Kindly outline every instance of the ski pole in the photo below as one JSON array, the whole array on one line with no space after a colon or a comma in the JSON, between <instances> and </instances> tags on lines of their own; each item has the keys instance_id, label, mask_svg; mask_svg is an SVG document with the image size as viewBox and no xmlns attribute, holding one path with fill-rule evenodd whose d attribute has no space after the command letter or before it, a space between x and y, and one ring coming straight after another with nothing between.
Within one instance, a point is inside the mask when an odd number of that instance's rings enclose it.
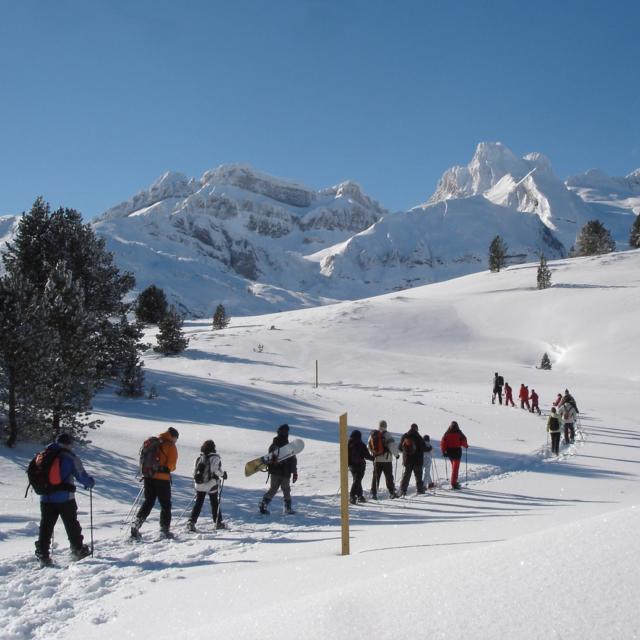
<instances>
[{"instance_id":1,"label":"ski pole","mask_svg":"<svg viewBox=\"0 0 640 640\"><path fill-rule=\"evenodd\" d=\"M220 515L221 507L221 502L224 485L224 477L223 477L221 482L220 489L218 493L218 503L216 513L215 522L215 526L217 527Z\"/></svg>"},{"instance_id":2,"label":"ski pole","mask_svg":"<svg viewBox=\"0 0 640 640\"><path fill-rule=\"evenodd\" d=\"M468 484L468 465L467 460L468 452L468 448L465 448L465 484Z\"/></svg>"},{"instance_id":3,"label":"ski pole","mask_svg":"<svg viewBox=\"0 0 640 640\"><path fill-rule=\"evenodd\" d=\"M175 522L175 526L177 526L181 521L186 512L191 508L195 501L197 496L197 492L183 510Z\"/></svg>"},{"instance_id":4,"label":"ski pole","mask_svg":"<svg viewBox=\"0 0 640 640\"><path fill-rule=\"evenodd\" d=\"M121 530L124 530L131 520L132 520L135 509L139 502L145 486L141 486L140 490L137 495L133 503L122 524Z\"/></svg>"},{"instance_id":5,"label":"ski pole","mask_svg":"<svg viewBox=\"0 0 640 640\"><path fill-rule=\"evenodd\" d=\"M89 490L90 504L90 526L91 548L91 555L93 558L94 552L94 544L93 521L93 507L92 486Z\"/></svg>"}]
</instances>

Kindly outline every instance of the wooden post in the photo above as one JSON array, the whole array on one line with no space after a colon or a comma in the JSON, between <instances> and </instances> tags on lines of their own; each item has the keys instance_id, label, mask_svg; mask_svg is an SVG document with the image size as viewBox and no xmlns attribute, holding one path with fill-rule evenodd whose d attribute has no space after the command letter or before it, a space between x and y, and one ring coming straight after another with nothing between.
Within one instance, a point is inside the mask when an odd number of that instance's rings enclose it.
<instances>
[{"instance_id":1,"label":"wooden post","mask_svg":"<svg viewBox=\"0 0 640 640\"><path fill-rule=\"evenodd\" d=\"M339 417L340 462L341 511L342 537L342 555L349 555L350 551L349 542L349 499L348 476L348 451L347 428L347 414L345 413Z\"/></svg>"},{"instance_id":2,"label":"wooden post","mask_svg":"<svg viewBox=\"0 0 640 640\"><path fill-rule=\"evenodd\" d=\"M319 379L318 370L318 360L316 360L315 363L315 388L318 388L318 377Z\"/></svg>"}]
</instances>

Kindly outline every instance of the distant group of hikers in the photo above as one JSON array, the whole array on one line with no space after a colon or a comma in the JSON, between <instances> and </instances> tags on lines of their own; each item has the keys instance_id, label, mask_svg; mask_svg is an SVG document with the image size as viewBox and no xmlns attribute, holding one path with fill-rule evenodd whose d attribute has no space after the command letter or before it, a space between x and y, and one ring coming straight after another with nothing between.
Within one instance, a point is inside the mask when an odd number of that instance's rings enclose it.
<instances>
[{"instance_id":1,"label":"distant group of hikers","mask_svg":"<svg viewBox=\"0 0 640 640\"><path fill-rule=\"evenodd\" d=\"M504 402L505 406L515 406L513 399L513 390L509 383L504 380L504 377L496 372L494 376L492 398L492 404L495 404L496 398L501 406L503 403L503 386L505 398ZM521 409L525 409L532 413L537 412L539 416L541 412L539 406L539 397L534 388L529 392L528 386L522 383L519 390L518 397Z\"/></svg>"},{"instance_id":2,"label":"distant group of hikers","mask_svg":"<svg viewBox=\"0 0 640 640\"><path fill-rule=\"evenodd\" d=\"M380 420L377 429L372 430L365 445L360 429L350 433L348 444L348 465L353 479L350 490L350 501L353 505L366 502L362 485L368 459L374 465L369 497L377 499L380 482L383 475L390 498L406 497L411 477L415 478L417 493L422 494L435 487L432 471L434 467L433 446L429 435L421 435L417 424L413 423L397 442L388 431L387 421ZM81 559L93 552L85 543L77 516L74 479L91 491L96 482L85 470L80 459L73 451L74 440L70 434L62 433L43 451L38 453L30 463L28 472L30 484L40 496L41 518L35 554L43 567L51 565L50 546L55 524L61 516L69 540L73 559ZM180 433L172 427L165 432L146 440L140 452L140 469L143 485L130 511L130 538L141 540L140 529L158 501L160 506L160 535L172 539L171 474L176 468L178 458L177 443ZM199 455L194 462L193 477L195 493L186 528L193 532L205 501L209 499L215 529L225 528L221 510L221 495L227 475L212 439L203 442ZM297 458L294 454L279 460L278 453L289 441L289 424L279 426L265 458L270 477L270 485L257 506L261 514L269 514L268 505L279 490L283 492L284 514L293 514L291 486L298 479ZM566 445L574 442L578 409L574 397L565 389L564 394L557 394L546 423L553 453L558 455L562 429ZM451 465L450 486L454 491L462 487L458 481L463 449L468 449L468 440L456 421L452 421L440 440L440 449ZM510 388L496 372L494 380L494 396L502 405L502 386L506 391L506 400L511 399ZM393 464L401 456L404 469L397 492L395 484ZM537 394L532 390L531 398L526 390L526 399L536 398L529 411L539 410ZM521 393L521 401L524 409L525 394ZM142 501L134 515L138 500Z\"/></svg>"}]
</instances>

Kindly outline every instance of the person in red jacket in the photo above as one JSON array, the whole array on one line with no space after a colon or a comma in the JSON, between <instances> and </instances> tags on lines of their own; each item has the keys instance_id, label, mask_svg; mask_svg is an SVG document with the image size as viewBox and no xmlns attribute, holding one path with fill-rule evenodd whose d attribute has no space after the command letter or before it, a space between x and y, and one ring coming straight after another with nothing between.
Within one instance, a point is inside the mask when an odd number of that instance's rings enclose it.
<instances>
[{"instance_id":1,"label":"person in red jacket","mask_svg":"<svg viewBox=\"0 0 640 640\"><path fill-rule=\"evenodd\" d=\"M530 411L531 409L529 403L529 395L528 388L522 382L519 392L519 396L521 409L525 408Z\"/></svg>"},{"instance_id":2,"label":"person in red jacket","mask_svg":"<svg viewBox=\"0 0 640 640\"><path fill-rule=\"evenodd\" d=\"M440 443L442 455L450 459L452 468L451 475L451 485L452 489L457 490L461 488L458 482L458 477L460 462L462 454L462 448L468 449L468 443L466 437L459 427L457 421L452 421L449 427L443 436Z\"/></svg>"},{"instance_id":3,"label":"person in red jacket","mask_svg":"<svg viewBox=\"0 0 640 640\"><path fill-rule=\"evenodd\" d=\"M532 389L530 394L531 406L530 411L533 412L537 412L539 416L541 413L541 411L538 404L539 400L539 396L538 395L535 391L535 389Z\"/></svg>"},{"instance_id":4,"label":"person in red jacket","mask_svg":"<svg viewBox=\"0 0 640 640\"><path fill-rule=\"evenodd\" d=\"M513 391L511 387L508 383L509 382L505 382L505 406L509 406L510 402L511 406L515 406L512 393Z\"/></svg>"}]
</instances>

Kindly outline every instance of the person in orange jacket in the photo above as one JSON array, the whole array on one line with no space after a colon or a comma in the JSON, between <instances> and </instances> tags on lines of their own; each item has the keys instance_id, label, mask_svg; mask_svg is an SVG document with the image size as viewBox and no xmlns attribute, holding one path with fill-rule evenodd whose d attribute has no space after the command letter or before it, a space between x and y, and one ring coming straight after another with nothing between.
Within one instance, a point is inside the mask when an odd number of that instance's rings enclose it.
<instances>
[{"instance_id":1,"label":"person in orange jacket","mask_svg":"<svg viewBox=\"0 0 640 640\"><path fill-rule=\"evenodd\" d=\"M466 437L459 427L457 421L452 421L442 438L440 444L443 457L448 457L451 462L452 471L451 472L451 487L455 490L462 489L458 481L459 467L462 454L462 448L468 449L468 443Z\"/></svg>"},{"instance_id":2,"label":"person in orange jacket","mask_svg":"<svg viewBox=\"0 0 640 640\"><path fill-rule=\"evenodd\" d=\"M178 458L176 443L180 433L171 426L167 431L158 436L161 442L158 448L158 457L159 463L158 470L150 477L144 477L144 500L132 524L131 531L131 537L137 540L141 539L139 530L153 508L157 499L160 504L160 529L162 537L171 538L174 536L170 531L170 527L172 515L171 510L171 472L175 471Z\"/></svg>"}]
</instances>

